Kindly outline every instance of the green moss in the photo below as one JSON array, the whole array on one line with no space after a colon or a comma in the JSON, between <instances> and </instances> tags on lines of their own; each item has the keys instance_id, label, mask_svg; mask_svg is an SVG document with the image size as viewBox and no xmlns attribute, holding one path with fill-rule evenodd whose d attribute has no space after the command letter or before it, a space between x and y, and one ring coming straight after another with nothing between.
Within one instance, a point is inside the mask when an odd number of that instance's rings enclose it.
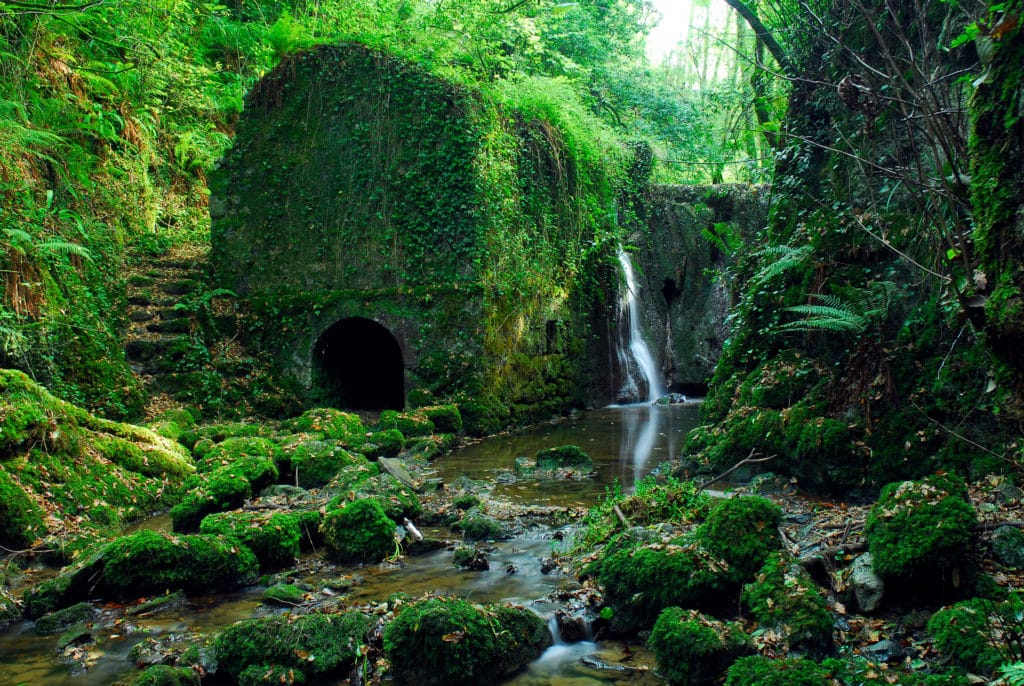
<instances>
[{"instance_id":1,"label":"green moss","mask_svg":"<svg viewBox=\"0 0 1024 686\"><path fill-rule=\"evenodd\" d=\"M238 686L289 686L305 684L306 679L303 673L292 667L284 667L276 665L251 665L243 670L238 676Z\"/></svg>"},{"instance_id":2,"label":"green moss","mask_svg":"<svg viewBox=\"0 0 1024 686\"><path fill-rule=\"evenodd\" d=\"M954 569L962 568L973 539L972 528L976 522L974 510L965 498L966 490L963 481L949 475L889 484L882 491L866 520L865 531L876 571L885 576L913 577L919 580L947 580L947 573Z\"/></svg>"},{"instance_id":3,"label":"green moss","mask_svg":"<svg viewBox=\"0 0 1024 686\"><path fill-rule=\"evenodd\" d=\"M255 580L258 569L257 559L249 549L232 540L203 535L165 535L149 530L140 531L114 540L107 547L103 557L103 587L116 597L135 597L160 593L174 588L190 592L207 592L237 588L251 583Z\"/></svg>"},{"instance_id":4,"label":"green moss","mask_svg":"<svg viewBox=\"0 0 1024 686\"><path fill-rule=\"evenodd\" d=\"M455 566L467 569L483 571L489 569L489 564L484 553L472 546L457 546L453 552L452 562Z\"/></svg>"},{"instance_id":5,"label":"green moss","mask_svg":"<svg viewBox=\"0 0 1024 686\"><path fill-rule=\"evenodd\" d=\"M505 528L499 521L477 509L470 509L456 523L455 528L462 531L464 538L471 541L500 540L509 537Z\"/></svg>"},{"instance_id":6,"label":"green moss","mask_svg":"<svg viewBox=\"0 0 1024 686\"><path fill-rule=\"evenodd\" d=\"M833 686L833 681L829 670L808 659L799 658L772 659L759 655L754 655L740 658L728 669L725 686L821 686Z\"/></svg>"},{"instance_id":7,"label":"green moss","mask_svg":"<svg viewBox=\"0 0 1024 686\"><path fill-rule=\"evenodd\" d=\"M657 544L645 545L611 543L596 564L596 578L604 590L605 602L613 611L611 626L614 631L626 632L650 627L663 609L673 606L700 608L712 608L722 604L737 587L728 571L728 566L695 544Z\"/></svg>"},{"instance_id":8,"label":"green moss","mask_svg":"<svg viewBox=\"0 0 1024 686\"><path fill-rule=\"evenodd\" d=\"M739 657L753 652L752 642L735 623L717 621L694 610L687 610L677 607L669 607L660 613L647 643L656 657L659 672L674 686L687 686L713 683Z\"/></svg>"},{"instance_id":9,"label":"green moss","mask_svg":"<svg viewBox=\"0 0 1024 686\"><path fill-rule=\"evenodd\" d=\"M24 488L7 473L6 466L0 464L0 546L10 549L20 549L32 545L46 530L43 511L37 503L29 497Z\"/></svg>"},{"instance_id":10,"label":"green moss","mask_svg":"<svg viewBox=\"0 0 1024 686\"><path fill-rule=\"evenodd\" d=\"M252 550L260 564L261 569L277 569L292 563L298 557L300 550L300 517L295 514L279 512L236 512L234 513L214 513L203 518L199 528L200 533L234 539L240 544Z\"/></svg>"},{"instance_id":11,"label":"green moss","mask_svg":"<svg viewBox=\"0 0 1024 686\"><path fill-rule=\"evenodd\" d=\"M777 628L792 648L811 653L826 653L832 646L832 619L825 599L804 568L798 563L779 553L771 553L758 573L754 582L745 585L740 599L760 626Z\"/></svg>"},{"instance_id":12,"label":"green moss","mask_svg":"<svg viewBox=\"0 0 1024 686\"><path fill-rule=\"evenodd\" d=\"M343 467L353 465L356 461L353 455L335 443L323 441L304 441L296 446L291 456L291 468L299 485L305 488L319 487L327 484Z\"/></svg>"},{"instance_id":13,"label":"green moss","mask_svg":"<svg viewBox=\"0 0 1024 686\"><path fill-rule=\"evenodd\" d=\"M238 468L250 482L255 493L276 480L279 474L278 465L287 462L280 447L266 438L252 437L233 437L228 438L212 447L199 465L200 472L209 472L230 467Z\"/></svg>"},{"instance_id":14,"label":"green moss","mask_svg":"<svg viewBox=\"0 0 1024 686\"><path fill-rule=\"evenodd\" d=\"M177 532L197 530L201 522L206 515L239 507L252 495L251 485L245 477L230 468L225 468L204 476L202 480L192 486L181 502L173 507L170 512L173 529Z\"/></svg>"},{"instance_id":15,"label":"green moss","mask_svg":"<svg viewBox=\"0 0 1024 686\"><path fill-rule=\"evenodd\" d=\"M76 624L86 621L95 617L97 612L93 606L85 602L81 602L42 616L36 621L35 630L37 634L44 635L64 632Z\"/></svg>"},{"instance_id":16,"label":"green moss","mask_svg":"<svg viewBox=\"0 0 1024 686\"><path fill-rule=\"evenodd\" d=\"M405 436L397 429L383 429L369 434L365 437L365 441L357 448L367 459L375 459L382 456L397 456L405 446Z\"/></svg>"},{"instance_id":17,"label":"green moss","mask_svg":"<svg viewBox=\"0 0 1024 686\"><path fill-rule=\"evenodd\" d=\"M330 511L325 515L321 528L325 542L332 557L341 561L378 562L395 553L395 523L386 516L383 506L376 499L361 499L350 503L341 509Z\"/></svg>"},{"instance_id":18,"label":"green moss","mask_svg":"<svg viewBox=\"0 0 1024 686\"><path fill-rule=\"evenodd\" d=\"M725 499L712 509L697 534L697 539L710 554L723 560L729 565L729 578L738 583L750 578L760 569L769 554L782 546L778 531L782 512L779 506L759 496L751 496Z\"/></svg>"},{"instance_id":19,"label":"green moss","mask_svg":"<svg viewBox=\"0 0 1024 686\"><path fill-rule=\"evenodd\" d=\"M537 469L552 471L562 469L570 469L586 471L593 471L593 462L589 455L576 445L565 445L537 451L536 456Z\"/></svg>"},{"instance_id":20,"label":"green moss","mask_svg":"<svg viewBox=\"0 0 1024 686\"><path fill-rule=\"evenodd\" d=\"M367 616L354 612L340 614L318 614L275 616L241 621L230 626L216 636L213 645L220 669L237 679L247 668L273 665L301 672L307 678L319 675L340 674L354 666L358 647L365 643L367 634L373 623Z\"/></svg>"},{"instance_id":21,"label":"green moss","mask_svg":"<svg viewBox=\"0 0 1024 686\"><path fill-rule=\"evenodd\" d=\"M434 432L435 428L433 423L428 417L425 410L421 409L410 413L404 413L391 410L386 410L381 413L378 422L378 427L383 430L390 429L397 429L405 436L411 438L430 435Z\"/></svg>"},{"instance_id":22,"label":"green moss","mask_svg":"<svg viewBox=\"0 0 1024 686\"><path fill-rule=\"evenodd\" d=\"M453 404L448 404L444 405L433 405L421 407L418 410L433 424L435 433L444 433L457 434L461 432L463 428L463 422L461 414L457 405Z\"/></svg>"},{"instance_id":23,"label":"green moss","mask_svg":"<svg viewBox=\"0 0 1024 686\"><path fill-rule=\"evenodd\" d=\"M481 501L478 496L471 494L466 494L459 496L452 501L452 505L457 509L465 511L470 509L475 506L479 505Z\"/></svg>"},{"instance_id":24,"label":"green moss","mask_svg":"<svg viewBox=\"0 0 1024 686\"><path fill-rule=\"evenodd\" d=\"M263 593L262 598L264 603L286 606L296 606L303 603L305 599L305 592L299 587L292 584L281 583L268 587Z\"/></svg>"},{"instance_id":25,"label":"green moss","mask_svg":"<svg viewBox=\"0 0 1024 686\"><path fill-rule=\"evenodd\" d=\"M467 685L493 682L538 657L552 641L545 623L539 616L523 608L496 605L478 606L462 600L434 598L405 606L387 626L384 632L384 649L397 678L403 682L428 686Z\"/></svg>"},{"instance_id":26,"label":"green moss","mask_svg":"<svg viewBox=\"0 0 1024 686\"><path fill-rule=\"evenodd\" d=\"M175 667L164 665L152 665L141 672L132 683L132 686L199 686L201 682L200 675L195 671L189 668Z\"/></svg>"},{"instance_id":27,"label":"green moss","mask_svg":"<svg viewBox=\"0 0 1024 686\"><path fill-rule=\"evenodd\" d=\"M1024 628L1021 612L1024 608L1024 604L1019 597L1002 603L977 598L957 603L951 607L936 612L928 622L928 630L934 638L936 648L956 664L973 673L992 675L998 666L1023 659L1019 642L1014 643L1012 636L1020 636Z\"/></svg>"},{"instance_id":28,"label":"green moss","mask_svg":"<svg viewBox=\"0 0 1024 686\"><path fill-rule=\"evenodd\" d=\"M305 412L300 416L287 422L286 425L291 431L321 434L325 439L344 442L359 442L360 438L366 433L366 429L358 415L331 408L313 408Z\"/></svg>"},{"instance_id":29,"label":"green moss","mask_svg":"<svg viewBox=\"0 0 1024 686\"><path fill-rule=\"evenodd\" d=\"M395 522L401 522L404 517L413 520L418 519L422 512L422 506L418 497L412 490L404 485L395 477L387 473L381 473L361 481L353 487L357 497L377 499L383 507L386 515Z\"/></svg>"}]
</instances>

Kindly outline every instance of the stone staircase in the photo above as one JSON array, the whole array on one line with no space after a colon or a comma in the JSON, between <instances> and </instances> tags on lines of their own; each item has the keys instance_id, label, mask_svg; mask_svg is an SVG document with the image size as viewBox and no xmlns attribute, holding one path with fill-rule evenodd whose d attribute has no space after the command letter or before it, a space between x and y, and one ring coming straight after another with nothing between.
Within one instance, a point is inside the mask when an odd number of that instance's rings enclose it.
<instances>
[{"instance_id":1,"label":"stone staircase","mask_svg":"<svg viewBox=\"0 0 1024 686\"><path fill-rule=\"evenodd\" d=\"M139 259L136 267L127 277L127 294L129 327L125 337L125 354L130 368L142 380L150 394L176 391L174 379L191 347L191 329L194 325L190 310L178 305L187 305L189 297L205 289L204 279L209 272L206 246L185 245L176 247L157 257L144 256Z\"/></svg>"}]
</instances>

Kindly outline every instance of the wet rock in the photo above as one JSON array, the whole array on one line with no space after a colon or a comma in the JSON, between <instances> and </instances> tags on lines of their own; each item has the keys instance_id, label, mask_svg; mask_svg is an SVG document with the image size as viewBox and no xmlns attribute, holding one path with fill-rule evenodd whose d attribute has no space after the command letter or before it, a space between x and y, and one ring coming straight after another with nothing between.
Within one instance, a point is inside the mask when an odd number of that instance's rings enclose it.
<instances>
[{"instance_id":1,"label":"wet rock","mask_svg":"<svg viewBox=\"0 0 1024 686\"><path fill-rule=\"evenodd\" d=\"M569 643L573 643L590 639L591 635L591 630L589 621L585 617L578 615L571 615L564 611L557 611L554 616L558 628L559 634L563 641Z\"/></svg>"},{"instance_id":2,"label":"wet rock","mask_svg":"<svg viewBox=\"0 0 1024 686\"><path fill-rule=\"evenodd\" d=\"M405 545L405 553L412 556L425 554L446 547L447 543L444 540L435 538L424 538L421 540L416 540L409 542Z\"/></svg>"},{"instance_id":3,"label":"wet rock","mask_svg":"<svg viewBox=\"0 0 1024 686\"><path fill-rule=\"evenodd\" d=\"M862 649L862 655L870 660L877 662L889 662L903 658L903 650L899 643L891 639L884 639Z\"/></svg>"},{"instance_id":4,"label":"wet rock","mask_svg":"<svg viewBox=\"0 0 1024 686\"><path fill-rule=\"evenodd\" d=\"M1010 505L1021 502L1024 497L1024 493L1021 489L1009 482L1004 480L995 488L995 496L996 502L1002 505Z\"/></svg>"},{"instance_id":5,"label":"wet rock","mask_svg":"<svg viewBox=\"0 0 1024 686\"><path fill-rule=\"evenodd\" d=\"M379 457L377 463L381 469L395 478L406 487L411 488L415 487L413 480L410 474L398 460L386 457Z\"/></svg>"},{"instance_id":6,"label":"wet rock","mask_svg":"<svg viewBox=\"0 0 1024 686\"><path fill-rule=\"evenodd\" d=\"M464 569L475 571L485 571L489 570L489 563L485 554L477 548L469 546L458 546L453 553L453 564Z\"/></svg>"},{"instance_id":7,"label":"wet rock","mask_svg":"<svg viewBox=\"0 0 1024 686\"><path fill-rule=\"evenodd\" d=\"M58 651L62 651L71 646L79 646L91 642L93 639L91 631L87 623L83 621L75 624L71 627L64 631L57 641L57 647Z\"/></svg>"},{"instance_id":8,"label":"wet rock","mask_svg":"<svg viewBox=\"0 0 1024 686\"><path fill-rule=\"evenodd\" d=\"M37 620L35 627L36 634L46 635L64 632L78 624L86 622L95 617L96 611L90 603L81 602L69 607L45 615Z\"/></svg>"},{"instance_id":9,"label":"wet rock","mask_svg":"<svg viewBox=\"0 0 1024 686\"><path fill-rule=\"evenodd\" d=\"M1019 528L1012 526L1002 526L992 534L992 549L996 559L1006 566L1018 568L1024 567L1024 535Z\"/></svg>"},{"instance_id":10,"label":"wet rock","mask_svg":"<svg viewBox=\"0 0 1024 686\"><path fill-rule=\"evenodd\" d=\"M265 590L262 596L263 602L267 604L288 607L293 607L302 604L305 598L305 593L303 589L295 585L282 583L271 586Z\"/></svg>"},{"instance_id":11,"label":"wet rock","mask_svg":"<svg viewBox=\"0 0 1024 686\"><path fill-rule=\"evenodd\" d=\"M884 594L884 582L881 577L874 572L872 556L869 552L858 557L851 566L849 582L860 611L867 613L873 612L878 606Z\"/></svg>"}]
</instances>

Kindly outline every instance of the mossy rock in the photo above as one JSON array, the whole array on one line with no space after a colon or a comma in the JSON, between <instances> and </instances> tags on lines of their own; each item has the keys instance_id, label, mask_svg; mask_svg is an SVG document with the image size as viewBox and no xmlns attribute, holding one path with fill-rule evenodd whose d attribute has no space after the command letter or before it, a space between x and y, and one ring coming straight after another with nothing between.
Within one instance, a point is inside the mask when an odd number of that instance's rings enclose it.
<instances>
[{"instance_id":1,"label":"mossy rock","mask_svg":"<svg viewBox=\"0 0 1024 686\"><path fill-rule=\"evenodd\" d=\"M357 647L365 644L367 634L375 621L361 613L349 612L341 614L318 614L273 616L241 621L229 626L216 636L213 645L219 667L236 680L249 668L270 665L301 672L305 678L331 674L342 674L353 666L357 657Z\"/></svg>"},{"instance_id":2,"label":"mossy rock","mask_svg":"<svg viewBox=\"0 0 1024 686\"><path fill-rule=\"evenodd\" d=\"M291 467L298 485L304 488L314 488L326 485L343 467L352 465L356 463L356 458L350 453L336 443L324 441L306 441L296 445L291 455Z\"/></svg>"},{"instance_id":3,"label":"mossy rock","mask_svg":"<svg viewBox=\"0 0 1024 686\"><path fill-rule=\"evenodd\" d=\"M347 504L343 508L331 511L325 515L321 528L330 556L336 560L350 562L378 562L395 553L395 524L386 514L383 506L375 499L361 499Z\"/></svg>"},{"instance_id":4,"label":"mossy rock","mask_svg":"<svg viewBox=\"0 0 1024 686\"><path fill-rule=\"evenodd\" d=\"M966 498L966 488L962 480L950 475L944 475L890 484L883 488L878 500L866 518L865 531L876 572L886 577L900 577L931 589L948 584L953 570L962 569L972 544L976 514Z\"/></svg>"},{"instance_id":5,"label":"mossy rock","mask_svg":"<svg viewBox=\"0 0 1024 686\"><path fill-rule=\"evenodd\" d=\"M104 550L102 585L109 594L122 598L158 594L170 590L182 590L186 592L210 592L235 589L255 582L258 570L258 562L252 551L233 540L207 535L167 535L148 530L141 530L113 541Z\"/></svg>"},{"instance_id":6,"label":"mossy rock","mask_svg":"<svg viewBox=\"0 0 1024 686\"><path fill-rule=\"evenodd\" d=\"M422 407L418 410L433 424L435 433L442 433L457 434L462 431L463 427L462 417L457 405L453 404L445 405L434 405Z\"/></svg>"},{"instance_id":7,"label":"mossy rock","mask_svg":"<svg viewBox=\"0 0 1024 686\"><path fill-rule=\"evenodd\" d=\"M457 546L453 552L452 560L455 567L476 571L485 571L489 569L490 565L485 554L474 546Z\"/></svg>"},{"instance_id":8,"label":"mossy rock","mask_svg":"<svg viewBox=\"0 0 1024 686\"><path fill-rule=\"evenodd\" d=\"M152 665L143 670L132 682L132 686L200 686L201 680L200 675L195 671L189 668L164 665Z\"/></svg>"},{"instance_id":9,"label":"mossy rock","mask_svg":"<svg viewBox=\"0 0 1024 686\"><path fill-rule=\"evenodd\" d=\"M380 470L377 464L369 461L360 455L355 455L355 463L341 468L323 489L322 493L337 493L346 495L360 484L370 478L380 474Z\"/></svg>"},{"instance_id":10,"label":"mossy rock","mask_svg":"<svg viewBox=\"0 0 1024 686\"><path fill-rule=\"evenodd\" d=\"M333 408L314 408L308 410L298 417L286 422L285 426L292 431L296 432L320 434L327 440L359 443L366 432L366 428L358 415Z\"/></svg>"},{"instance_id":11,"label":"mossy rock","mask_svg":"<svg viewBox=\"0 0 1024 686\"><path fill-rule=\"evenodd\" d=\"M406 438L412 438L431 435L436 431L433 423L421 409L411 413L402 413L392 410L384 410L380 415L378 422L378 427L383 430L390 429L398 429Z\"/></svg>"},{"instance_id":12,"label":"mossy rock","mask_svg":"<svg viewBox=\"0 0 1024 686\"><path fill-rule=\"evenodd\" d=\"M37 619L47 614L86 600L93 596L97 578L102 574L103 555L107 544L99 544L83 553L78 561L66 567L57 575L25 591L22 600L25 616L30 619Z\"/></svg>"},{"instance_id":13,"label":"mossy rock","mask_svg":"<svg viewBox=\"0 0 1024 686\"><path fill-rule=\"evenodd\" d=\"M813 661L803 658L771 659L760 654L739 658L728 670L724 686L833 686L832 672Z\"/></svg>"},{"instance_id":14,"label":"mossy rock","mask_svg":"<svg viewBox=\"0 0 1024 686\"><path fill-rule=\"evenodd\" d=\"M986 599L974 598L937 611L928 622L928 630L934 638L936 648L956 664L973 673L991 675L1000 665L1014 661L1009 651L1001 651L997 647L1007 634L1021 635L1024 630L1024 601L997 603Z\"/></svg>"},{"instance_id":15,"label":"mossy rock","mask_svg":"<svg viewBox=\"0 0 1024 686\"><path fill-rule=\"evenodd\" d=\"M8 474L4 465L0 464L0 545L8 549L21 549L31 545L46 532L43 509L26 493L24 488Z\"/></svg>"},{"instance_id":16,"label":"mossy rock","mask_svg":"<svg viewBox=\"0 0 1024 686\"><path fill-rule=\"evenodd\" d=\"M538 451L535 456L537 468L544 471L572 470L586 472L593 471L593 462L590 456L576 445L564 445Z\"/></svg>"},{"instance_id":17,"label":"mossy rock","mask_svg":"<svg viewBox=\"0 0 1024 686\"><path fill-rule=\"evenodd\" d=\"M293 667L284 667L277 665L252 665L243 670L238 676L238 686L294 686L301 685L306 683L305 675Z\"/></svg>"},{"instance_id":18,"label":"mossy rock","mask_svg":"<svg viewBox=\"0 0 1024 686\"><path fill-rule=\"evenodd\" d=\"M425 686L456 686L493 683L537 658L551 643L551 636L543 619L525 608L502 605L479 606L460 599L433 598L405 606L385 628L383 639L385 651L398 682Z\"/></svg>"},{"instance_id":19,"label":"mossy rock","mask_svg":"<svg viewBox=\"0 0 1024 686\"><path fill-rule=\"evenodd\" d=\"M164 411L145 424L145 426L160 435L172 440L177 441L181 434L196 427L196 418L190 411L184 408L177 408Z\"/></svg>"},{"instance_id":20,"label":"mossy rock","mask_svg":"<svg viewBox=\"0 0 1024 686\"><path fill-rule=\"evenodd\" d=\"M478 509L474 508L466 512L453 527L462 532L465 539L471 541L498 540L507 539L509 535L502 523Z\"/></svg>"},{"instance_id":21,"label":"mossy rock","mask_svg":"<svg viewBox=\"0 0 1024 686\"><path fill-rule=\"evenodd\" d=\"M777 629L786 639L790 647L811 654L822 654L831 650L833 622L825 599L806 570L797 562L780 553L772 553L767 559L753 582L746 585L743 590L741 600L761 627Z\"/></svg>"},{"instance_id":22,"label":"mossy rock","mask_svg":"<svg viewBox=\"0 0 1024 686\"><path fill-rule=\"evenodd\" d=\"M281 583L268 587L264 592L262 596L263 602L269 604L290 607L301 605L305 599L305 593L302 588L292 584Z\"/></svg>"},{"instance_id":23,"label":"mossy rock","mask_svg":"<svg viewBox=\"0 0 1024 686\"><path fill-rule=\"evenodd\" d=\"M736 623L719 621L693 610L687 610L677 607L668 607L660 613L651 632L648 645L656 657L658 672L675 686L700 686L717 682L722 673L738 658L754 652L752 642Z\"/></svg>"},{"instance_id":24,"label":"mossy rock","mask_svg":"<svg viewBox=\"0 0 1024 686\"><path fill-rule=\"evenodd\" d=\"M406 442L405 436L397 429L382 429L369 434L365 438L364 442L358 448L359 452L369 459L374 460L380 457L391 457L399 455L405 446Z\"/></svg>"},{"instance_id":25,"label":"mossy rock","mask_svg":"<svg viewBox=\"0 0 1024 686\"><path fill-rule=\"evenodd\" d=\"M403 485L397 478L387 473L381 473L358 483L353 489L358 497L365 498L376 498L384 508L386 515L395 522L401 522L404 517L413 520L418 519L422 513L422 506L418 497L411 489Z\"/></svg>"},{"instance_id":26,"label":"mossy rock","mask_svg":"<svg viewBox=\"0 0 1024 686\"><path fill-rule=\"evenodd\" d=\"M618 543L614 541L606 546L604 554L595 565L597 580L604 589L605 603L613 610L610 625L613 631L625 633L651 627L660 613L668 607L677 606L692 608L713 609L723 604L739 588L728 572L728 566L695 544L683 541L667 544Z\"/></svg>"},{"instance_id":27,"label":"mossy rock","mask_svg":"<svg viewBox=\"0 0 1024 686\"><path fill-rule=\"evenodd\" d=\"M777 530L783 512L779 506L760 496L748 496L725 499L712 509L696 535L700 543L710 554L728 563L730 578L738 584L750 579L761 567L770 553L781 548L781 540Z\"/></svg>"},{"instance_id":28,"label":"mossy rock","mask_svg":"<svg viewBox=\"0 0 1024 686\"><path fill-rule=\"evenodd\" d=\"M81 602L45 615L36 620L35 632L40 635L45 635L61 633L80 623L85 622L96 616L97 611L90 603Z\"/></svg>"},{"instance_id":29,"label":"mossy rock","mask_svg":"<svg viewBox=\"0 0 1024 686\"><path fill-rule=\"evenodd\" d=\"M266 423L236 422L210 424L183 431L178 437L178 442L190 450L194 450L196 445L201 441L207 441L214 445L218 444L229 438L236 437L256 437L260 436L267 437L273 429Z\"/></svg>"},{"instance_id":30,"label":"mossy rock","mask_svg":"<svg viewBox=\"0 0 1024 686\"><path fill-rule=\"evenodd\" d=\"M199 528L200 533L233 539L251 550L256 556L262 570L277 569L293 563L300 553L300 544L301 536L299 515L282 512L232 512L228 513L214 513L204 517Z\"/></svg>"},{"instance_id":31,"label":"mossy rock","mask_svg":"<svg viewBox=\"0 0 1024 686\"><path fill-rule=\"evenodd\" d=\"M170 512L174 532L196 531L204 517L210 514L240 507L248 499L252 496L252 488L249 481L239 472L228 467L208 474L201 480L197 480L181 502L173 507Z\"/></svg>"},{"instance_id":32,"label":"mossy rock","mask_svg":"<svg viewBox=\"0 0 1024 686\"><path fill-rule=\"evenodd\" d=\"M255 493L273 482L279 477L279 465L287 465L288 461L280 447L269 439L256 437L240 437L226 439L212 447L200 465L200 472L213 472L225 469L233 469L241 471L250 482Z\"/></svg>"}]
</instances>

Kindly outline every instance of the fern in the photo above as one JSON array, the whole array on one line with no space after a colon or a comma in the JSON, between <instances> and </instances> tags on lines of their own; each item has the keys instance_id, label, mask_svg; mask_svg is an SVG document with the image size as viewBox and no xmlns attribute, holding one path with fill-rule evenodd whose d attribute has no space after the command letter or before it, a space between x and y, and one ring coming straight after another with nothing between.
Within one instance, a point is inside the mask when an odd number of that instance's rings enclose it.
<instances>
[{"instance_id":1,"label":"fern","mask_svg":"<svg viewBox=\"0 0 1024 686\"><path fill-rule=\"evenodd\" d=\"M897 292L895 284L891 282L873 282L864 289L847 288L842 290L842 295L815 295L820 304L799 305L785 308L785 312L807 317L799 321L793 321L780 325L777 330L781 332L794 332L825 331L835 333L849 333L860 334L877 325L883 323L888 316L889 307Z\"/></svg>"},{"instance_id":2,"label":"fern","mask_svg":"<svg viewBox=\"0 0 1024 686\"><path fill-rule=\"evenodd\" d=\"M781 245L779 246L769 246L755 253L756 257L766 261L765 265L752 277L751 282L758 284L766 282L783 273L793 268L803 265L813 252L811 246L807 245L796 247Z\"/></svg>"},{"instance_id":3,"label":"fern","mask_svg":"<svg viewBox=\"0 0 1024 686\"><path fill-rule=\"evenodd\" d=\"M1010 686L1024 686L1024 662L1017 662L1000 667L1000 677Z\"/></svg>"},{"instance_id":4,"label":"fern","mask_svg":"<svg viewBox=\"0 0 1024 686\"><path fill-rule=\"evenodd\" d=\"M76 256L87 260L91 260L91 252L86 248L78 244L60 239L51 239L35 245L36 250L41 253L58 254Z\"/></svg>"}]
</instances>

